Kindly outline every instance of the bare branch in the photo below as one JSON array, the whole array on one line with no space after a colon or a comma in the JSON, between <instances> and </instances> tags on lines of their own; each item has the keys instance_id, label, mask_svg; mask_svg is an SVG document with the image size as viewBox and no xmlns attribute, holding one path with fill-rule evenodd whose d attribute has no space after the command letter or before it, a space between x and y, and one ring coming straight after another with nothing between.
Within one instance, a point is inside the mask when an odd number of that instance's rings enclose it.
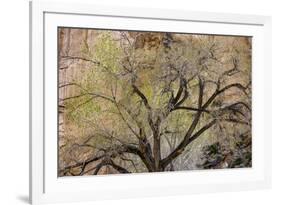
<instances>
[{"instance_id":1,"label":"bare branch","mask_svg":"<svg viewBox=\"0 0 281 205\"><path fill-rule=\"evenodd\" d=\"M92 63L96 65L101 65L101 63L100 62L89 59L83 57L77 56L58 56L63 59L74 60L79 60L86 61Z\"/></svg>"},{"instance_id":2,"label":"bare branch","mask_svg":"<svg viewBox=\"0 0 281 205\"><path fill-rule=\"evenodd\" d=\"M190 107L184 106L178 106L180 107L176 107L171 111L180 110L185 110L195 112L203 112L210 113L210 111L205 109L199 108Z\"/></svg>"},{"instance_id":3,"label":"bare branch","mask_svg":"<svg viewBox=\"0 0 281 205\"><path fill-rule=\"evenodd\" d=\"M213 101L216 97L228 90L232 88L236 88L243 91L243 94L244 92L247 96L247 93L245 92L246 88L242 85L239 83L233 83L235 84L231 84L226 86L219 90L216 90L213 94L206 102L203 106L203 108L207 108Z\"/></svg>"},{"instance_id":4,"label":"bare branch","mask_svg":"<svg viewBox=\"0 0 281 205\"><path fill-rule=\"evenodd\" d=\"M138 89L136 85L132 84L132 87L134 91L142 100L146 108L151 111L152 108L151 107L149 104L147 99L145 95Z\"/></svg>"},{"instance_id":5,"label":"bare branch","mask_svg":"<svg viewBox=\"0 0 281 205\"><path fill-rule=\"evenodd\" d=\"M165 159L161 160L161 166L164 168L174 159L180 154L182 153L184 149L190 142L190 138L198 123L201 115L203 111L198 111L195 115L195 116L189 128L180 144L176 147L174 151L169 154ZM199 84L198 105L198 109L200 110L202 107L203 98L204 88L204 84L200 77L199 78Z\"/></svg>"}]
</instances>

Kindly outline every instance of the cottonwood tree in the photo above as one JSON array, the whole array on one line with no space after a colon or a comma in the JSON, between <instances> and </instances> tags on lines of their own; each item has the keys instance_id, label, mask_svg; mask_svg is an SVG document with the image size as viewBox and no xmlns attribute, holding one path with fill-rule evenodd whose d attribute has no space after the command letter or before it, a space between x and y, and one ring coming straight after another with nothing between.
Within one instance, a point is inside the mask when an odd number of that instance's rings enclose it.
<instances>
[{"instance_id":1,"label":"cottonwood tree","mask_svg":"<svg viewBox=\"0 0 281 205\"><path fill-rule=\"evenodd\" d=\"M81 49L81 55L60 55L60 60L78 64L82 62L87 64L87 69L80 66L81 74L79 78L70 82L60 79L60 87L76 87L77 92L73 95L60 99L60 104L66 108L66 118L86 130L82 132L78 143L70 143L63 156L73 156L68 164L60 165L59 176L71 175L100 174L101 170L110 168L114 173L153 172L184 169L178 164L174 164L180 157L187 156L192 143L204 136L230 137L236 132L250 133L251 123L251 49L247 38L239 37L233 37L160 33L100 31L96 37L96 41L93 45L89 45L85 41Z\"/></svg>"}]
</instances>

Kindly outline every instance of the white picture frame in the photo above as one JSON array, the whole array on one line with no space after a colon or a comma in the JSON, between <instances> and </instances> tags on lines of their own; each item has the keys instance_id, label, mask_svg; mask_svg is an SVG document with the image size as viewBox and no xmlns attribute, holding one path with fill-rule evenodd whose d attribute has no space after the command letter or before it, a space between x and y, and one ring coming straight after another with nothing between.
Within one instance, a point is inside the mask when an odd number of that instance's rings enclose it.
<instances>
[{"instance_id":1,"label":"white picture frame","mask_svg":"<svg viewBox=\"0 0 281 205\"><path fill-rule=\"evenodd\" d=\"M235 191L264 188L269 188L271 184L271 56L271 18L263 16L193 12L181 10L172 10L108 7L89 4L40 1L30 2L30 111L30 203L39 204L54 202L69 202L137 197L171 195L225 191ZM56 134L57 100L57 82L56 78L57 68L57 26L71 26L75 27L138 30L168 31L198 33L253 36L253 129L253 167L248 169L220 170L188 171L181 172L128 175L57 178L57 138Z\"/></svg>"}]
</instances>

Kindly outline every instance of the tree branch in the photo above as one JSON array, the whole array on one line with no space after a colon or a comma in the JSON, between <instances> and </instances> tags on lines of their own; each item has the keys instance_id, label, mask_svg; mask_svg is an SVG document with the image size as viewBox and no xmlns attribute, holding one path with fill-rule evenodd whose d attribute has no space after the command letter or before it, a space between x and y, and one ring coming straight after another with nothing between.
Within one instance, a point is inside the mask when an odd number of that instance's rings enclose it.
<instances>
[{"instance_id":1,"label":"tree branch","mask_svg":"<svg viewBox=\"0 0 281 205\"><path fill-rule=\"evenodd\" d=\"M133 91L141 98L146 108L151 111L152 108L151 107L149 104L147 99L145 95L138 89L136 85L132 84Z\"/></svg>"},{"instance_id":2,"label":"tree branch","mask_svg":"<svg viewBox=\"0 0 281 205\"><path fill-rule=\"evenodd\" d=\"M196 139L207 130L213 126L216 122L216 120L214 120L204 126L200 129L194 134L185 141L187 142L181 142L179 146L168 156L164 159L163 159L161 163L164 168L169 164L178 156L183 153L184 150L186 146Z\"/></svg>"},{"instance_id":3,"label":"tree branch","mask_svg":"<svg viewBox=\"0 0 281 205\"><path fill-rule=\"evenodd\" d=\"M206 102L203 106L204 109L208 107L213 101L215 98L224 92L232 88L239 88L237 89L241 90L247 95L246 91L245 93L246 88L242 85L239 83L236 83L228 85L221 89L215 91L213 94Z\"/></svg>"},{"instance_id":4,"label":"tree branch","mask_svg":"<svg viewBox=\"0 0 281 205\"><path fill-rule=\"evenodd\" d=\"M210 113L210 111L209 110L197 108L184 106L177 106L179 107L175 107L175 108L171 110L173 111L180 110L184 110L196 112L203 112Z\"/></svg>"},{"instance_id":5,"label":"tree branch","mask_svg":"<svg viewBox=\"0 0 281 205\"><path fill-rule=\"evenodd\" d=\"M75 56L58 56L61 58L72 60L79 60L86 61L92 63L96 65L101 65L101 63L100 62L89 59L83 57Z\"/></svg>"},{"instance_id":6,"label":"tree branch","mask_svg":"<svg viewBox=\"0 0 281 205\"><path fill-rule=\"evenodd\" d=\"M200 77L197 79L199 80L199 84L198 89L199 87L198 102L198 106L199 112L198 110L188 130L180 144L176 147L174 151L169 154L165 159L161 160L161 166L164 168L174 159L183 152L185 147L190 143L190 138L198 123L201 115L202 113L202 111L200 111L202 107L203 99L204 88L204 84Z\"/></svg>"}]
</instances>

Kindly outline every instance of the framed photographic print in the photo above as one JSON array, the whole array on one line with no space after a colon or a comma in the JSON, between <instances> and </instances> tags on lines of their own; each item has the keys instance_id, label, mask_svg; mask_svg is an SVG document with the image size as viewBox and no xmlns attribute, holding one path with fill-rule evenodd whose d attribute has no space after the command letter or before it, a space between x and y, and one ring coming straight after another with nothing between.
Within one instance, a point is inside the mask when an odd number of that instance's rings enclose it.
<instances>
[{"instance_id":1,"label":"framed photographic print","mask_svg":"<svg viewBox=\"0 0 281 205\"><path fill-rule=\"evenodd\" d=\"M271 181L271 90L270 85L271 59L271 22L270 17L244 15L150 9L107 7L88 4L37 1L30 3L30 89L31 93L30 104L30 199L32 204L152 196L243 190L270 187Z\"/></svg>"}]
</instances>

